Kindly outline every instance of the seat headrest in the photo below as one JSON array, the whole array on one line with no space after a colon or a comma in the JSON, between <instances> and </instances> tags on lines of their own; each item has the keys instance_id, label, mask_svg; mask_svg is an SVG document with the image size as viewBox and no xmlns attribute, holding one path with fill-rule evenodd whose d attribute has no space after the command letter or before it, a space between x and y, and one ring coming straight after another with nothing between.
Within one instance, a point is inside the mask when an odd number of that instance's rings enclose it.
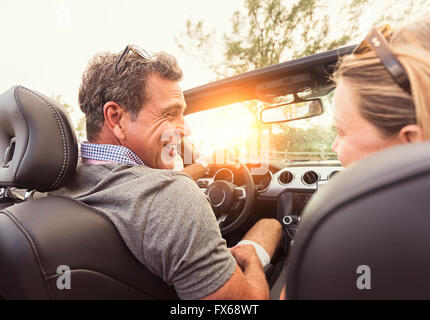
<instances>
[{"instance_id":1,"label":"seat headrest","mask_svg":"<svg viewBox=\"0 0 430 320\"><path fill-rule=\"evenodd\" d=\"M77 163L78 155L77 139L70 119L67 113L61 105L49 98L39 93L21 86L15 86L0 95L0 186L11 186L24 189L37 190L45 192L60 188L65 185L75 172Z\"/></svg>"},{"instance_id":2,"label":"seat headrest","mask_svg":"<svg viewBox=\"0 0 430 320\"><path fill-rule=\"evenodd\" d=\"M404 145L388 149L365 158L337 175L314 195L303 212L290 255L287 274L287 298L292 299L430 299L430 256L430 198L428 194L430 187L430 143ZM369 288L360 286L360 274L368 274Z\"/></svg>"}]
</instances>

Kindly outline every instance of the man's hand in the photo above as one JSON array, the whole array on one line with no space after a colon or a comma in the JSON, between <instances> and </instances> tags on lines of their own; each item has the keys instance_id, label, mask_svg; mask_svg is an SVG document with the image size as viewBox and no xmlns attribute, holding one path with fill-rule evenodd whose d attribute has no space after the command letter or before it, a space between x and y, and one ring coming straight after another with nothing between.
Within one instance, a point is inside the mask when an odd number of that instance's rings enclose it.
<instances>
[{"instance_id":1,"label":"man's hand","mask_svg":"<svg viewBox=\"0 0 430 320\"><path fill-rule=\"evenodd\" d=\"M213 164L226 165L238 164L238 162L232 159L231 155L228 153L227 149L221 149L217 150L208 156L201 156L201 158L205 163L209 165ZM192 177L196 181L205 175L206 169L201 164L197 163L190 164L181 171Z\"/></svg>"},{"instance_id":2,"label":"man's hand","mask_svg":"<svg viewBox=\"0 0 430 320\"><path fill-rule=\"evenodd\" d=\"M248 245L241 245L230 248L230 250L237 262L242 271L245 273L249 266L254 264L257 265L261 265L261 263L256 252L254 247L252 245L246 244Z\"/></svg>"},{"instance_id":3,"label":"man's hand","mask_svg":"<svg viewBox=\"0 0 430 320\"><path fill-rule=\"evenodd\" d=\"M204 298L209 300L220 299L226 300L233 299L235 300L240 299L252 300L269 299L269 288L262 265L253 246L246 244L230 248L231 253L235 258L238 265L232 276L220 289Z\"/></svg>"},{"instance_id":4,"label":"man's hand","mask_svg":"<svg viewBox=\"0 0 430 320\"><path fill-rule=\"evenodd\" d=\"M188 166L181 170L182 172L187 174L196 181L201 178L205 174L206 168L204 168L201 164L197 163L195 163Z\"/></svg>"}]
</instances>

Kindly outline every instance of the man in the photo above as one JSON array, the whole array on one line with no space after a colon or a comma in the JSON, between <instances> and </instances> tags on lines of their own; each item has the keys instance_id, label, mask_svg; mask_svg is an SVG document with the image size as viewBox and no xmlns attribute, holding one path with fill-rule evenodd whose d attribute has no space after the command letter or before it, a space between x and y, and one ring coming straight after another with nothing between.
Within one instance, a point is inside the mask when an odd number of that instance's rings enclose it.
<instances>
[{"instance_id":1,"label":"man","mask_svg":"<svg viewBox=\"0 0 430 320\"><path fill-rule=\"evenodd\" d=\"M272 256L281 237L281 227L276 220L262 220L249 231L245 239L254 240L253 245L241 245L228 250L208 200L187 173L173 171L176 147L181 138L190 133L183 116L186 105L179 83L182 77L182 72L174 58L167 54L161 53L152 58L137 48L128 46L122 55L106 53L95 56L84 73L79 94L79 104L86 117L87 142L81 145L81 156L74 181L54 194L72 197L100 210L112 220L126 244L136 258L152 272L174 287L180 299L264 299L270 296L261 261Z\"/></svg>"}]
</instances>

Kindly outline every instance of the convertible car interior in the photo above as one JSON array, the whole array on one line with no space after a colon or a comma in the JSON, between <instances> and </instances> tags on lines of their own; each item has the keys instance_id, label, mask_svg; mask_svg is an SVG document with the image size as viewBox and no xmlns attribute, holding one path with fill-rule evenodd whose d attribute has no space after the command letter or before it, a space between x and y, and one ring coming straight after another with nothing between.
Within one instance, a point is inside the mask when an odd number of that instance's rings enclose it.
<instances>
[{"instance_id":1,"label":"convertible car interior","mask_svg":"<svg viewBox=\"0 0 430 320\"><path fill-rule=\"evenodd\" d=\"M68 182L76 170L78 155L77 141L70 119L62 106L41 94L18 85L0 96L1 123L0 130L0 139L1 149L5 154L0 173L0 183L3 187L1 202L0 225L0 296L5 299L176 299L175 291L143 266L129 251L112 222L101 212L97 212L83 203L63 197L36 197L32 191L22 194L15 192L15 188L46 192L60 188ZM57 273L60 266L69 266L72 282L70 290L60 290L57 281L61 273Z\"/></svg>"},{"instance_id":2,"label":"convertible car interior","mask_svg":"<svg viewBox=\"0 0 430 320\"><path fill-rule=\"evenodd\" d=\"M287 153L280 148L265 150L266 157L242 160L227 154L228 161L211 164L209 172L195 182L210 200L224 237L229 247L238 242L254 223L263 218L277 218L284 228L284 238L271 264L265 271L271 290L271 299L278 299L285 284L287 299L395 299L430 298L429 258L430 240L427 192L430 187L430 145L426 143L393 148L373 155L347 169L343 168L337 159L324 156L302 159L303 152ZM43 192L57 189L67 184L75 172L78 156L77 140L69 117L62 106L42 94L21 86L17 86L0 95L0 153L3 157L0 169L0 299L177 299L176 291L146 269L129 251L114 226L104 214L80 202L64 197L44 196ZM327 110L326 105L333 89L330 79L339 57L352 52L352 46L260 69L184 91L187 104L186 115L192 123L192 115L254 101L257 108L253 109L263 123L265 110L280 108L282 112L268 123L280 132L288 129L282 124L319 118ZM59 277L58 266L69 266L73 281L71 290L60 290L57 284ZM319 101L321 108L313 110L312 101ZM299 113L297 107L306 105L306 113Z\"/></svg>"}]
</instances>

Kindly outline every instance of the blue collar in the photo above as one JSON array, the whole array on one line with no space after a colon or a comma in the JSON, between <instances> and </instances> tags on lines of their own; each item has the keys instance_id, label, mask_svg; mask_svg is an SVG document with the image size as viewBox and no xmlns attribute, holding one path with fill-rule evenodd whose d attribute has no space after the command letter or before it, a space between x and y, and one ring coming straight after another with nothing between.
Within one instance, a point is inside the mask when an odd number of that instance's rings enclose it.
<instances>
[{"instance_id":1,"label":"blue collar","mask_svg":"<svg viewBox=\"0 0 430 320\"><path fill-rule=\"evenodd\" d=\"M82 158L100 161L107 162L111 162L125 164L135 166L142 166L146 165L143 162L136 154L126 147L120 145L98 144L91 143L87 142L82 142L80 152Z\"/></svg>"}]
</instances>

